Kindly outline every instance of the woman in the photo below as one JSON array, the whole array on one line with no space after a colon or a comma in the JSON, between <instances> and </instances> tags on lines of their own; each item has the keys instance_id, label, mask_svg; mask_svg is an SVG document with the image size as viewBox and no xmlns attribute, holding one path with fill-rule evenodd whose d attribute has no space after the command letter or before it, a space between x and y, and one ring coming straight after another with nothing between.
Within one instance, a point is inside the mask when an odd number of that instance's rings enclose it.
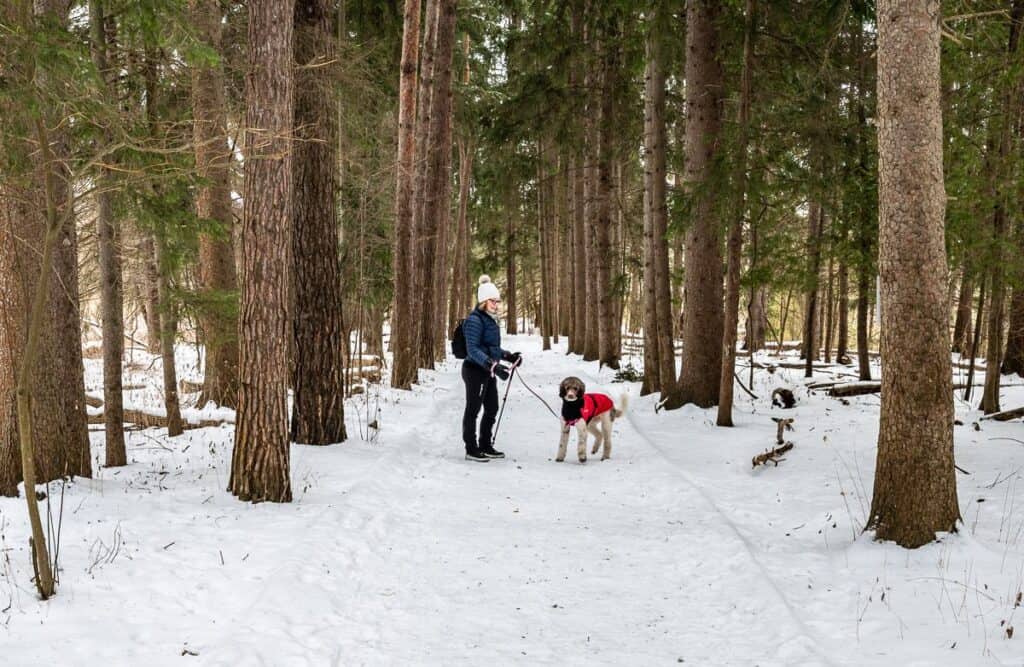
<instances>
[{"instance_id":1,"label":"woman","mask_svg":"<svg viewBox=\"0 0 1024 667\"><path fill-rule=\"evenodd\" d=\"M521 364L520 352L511 353L501 348L501 335L497 319L501 301L499 290L486 274L479 278L477 306L467 317L462 325L465 338L467 355L462 368L462 375L466 388L466 405L463 418L463 436L467 460L485 462L492 458L504 458L505 454L493 448L492 430L498 409L498 397L495 376L507 381L510 376L510 368L500 363L501 360L512 362L511 369ZM484 412L480 425L479 440L476 435L476 421L482 404Z\"/></svg>"}]
</instances>

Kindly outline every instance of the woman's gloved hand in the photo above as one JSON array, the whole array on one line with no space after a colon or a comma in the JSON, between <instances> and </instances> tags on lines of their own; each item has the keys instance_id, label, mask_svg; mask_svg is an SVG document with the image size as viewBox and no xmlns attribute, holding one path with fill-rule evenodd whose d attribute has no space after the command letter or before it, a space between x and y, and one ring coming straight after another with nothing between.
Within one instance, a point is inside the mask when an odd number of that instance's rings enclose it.
<instances>
[{"instance_id":1,"label":"woman's gloved hand","mask_svg":"<svg viewBox=\"0 0 1024 667\"><path fill-rule=\"evenodd\" d=\"M491 367L491 375L498 377L504 381L508 381L510 375L508 367L505 366L497 362L494 362Z\"/></svg>"}]
</instances>

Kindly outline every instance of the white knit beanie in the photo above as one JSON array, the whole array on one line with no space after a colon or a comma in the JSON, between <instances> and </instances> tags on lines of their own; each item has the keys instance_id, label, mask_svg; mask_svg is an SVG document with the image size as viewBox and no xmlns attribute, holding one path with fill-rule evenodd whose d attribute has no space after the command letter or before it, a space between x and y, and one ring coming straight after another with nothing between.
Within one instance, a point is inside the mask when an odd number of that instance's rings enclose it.
<instances>
[{"instance_id":1,"label":"white knit beanie","mask_svg":"<svg viewBox=\"0 0 1024 667\"><path fill-rule=\"evenodd\" d=\"M479 285L477 293L477 302L478 304L490 299L500 300L500 294L496 285L491 280L489 276L485 274L479 277Z\"/></svg>"}]
</instances>

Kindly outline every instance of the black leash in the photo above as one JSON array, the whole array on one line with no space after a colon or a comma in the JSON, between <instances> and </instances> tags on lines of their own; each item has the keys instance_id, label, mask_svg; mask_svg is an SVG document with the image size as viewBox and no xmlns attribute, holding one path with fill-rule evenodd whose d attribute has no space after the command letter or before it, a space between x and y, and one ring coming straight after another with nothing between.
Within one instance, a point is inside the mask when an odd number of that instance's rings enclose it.
<instances>
[{"instance_id":1,"label":"black leash","mask_svg":"<svg viewBox=\"0 0 1024 667\"><path fill-rule=\"evenodd\" d=\"M539 400L540 400L552 415L557 419L562 420L562 417L551 408L549 404L535 391L523 380L521 373L516 377L518 377L525 388Z\"/></svg>"}]
</instances>

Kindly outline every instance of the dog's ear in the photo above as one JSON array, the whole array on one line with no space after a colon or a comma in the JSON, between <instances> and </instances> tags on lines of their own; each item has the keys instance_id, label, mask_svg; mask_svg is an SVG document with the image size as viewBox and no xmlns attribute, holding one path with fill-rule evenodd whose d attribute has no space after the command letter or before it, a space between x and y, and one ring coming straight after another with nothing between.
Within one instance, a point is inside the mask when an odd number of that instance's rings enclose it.
<instances>
[{"instance_id":1,"label":"dog's ear","mask_svg":"<svg viewBox=\"0 0 1024 667\"><path fill-rule=\"evenodd\" d=\"M559 398L564 400L566 393L566 382L564 379L559 385Z\"/></svg>"},{"instance_id":2,"label":"dog's ear","mask_svg":"<svg viewBox=\"0 0 1024 667\"><path fill-rule=\"evenodd\" d=\"M580 380L578 380L579 384L579 392L581 398L585 393L586 395L586 385Z\"/></svg>"}]
</instances>

